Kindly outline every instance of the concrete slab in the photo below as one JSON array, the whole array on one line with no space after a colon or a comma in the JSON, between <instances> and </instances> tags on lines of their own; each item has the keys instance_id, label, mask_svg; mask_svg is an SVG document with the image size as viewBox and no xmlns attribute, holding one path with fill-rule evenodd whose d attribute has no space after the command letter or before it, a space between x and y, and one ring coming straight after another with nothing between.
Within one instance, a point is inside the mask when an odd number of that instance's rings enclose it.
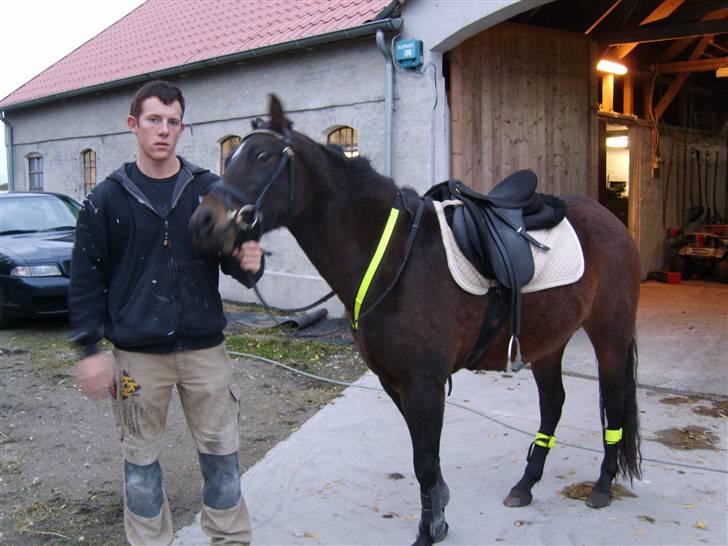
<instances>
[{"instance_id":1,"label":"concrete slab","mask_svg":"<svg viewBox=\"0 0 728 546\"><path fill-rule=\"evenodd\" d=\"M639 379L640 384L676 390L728 396L728 285L705 281L690 281L675 285L650 281L642 283L638 315ZM568 346L564 358L564 370L590 376L596 376L596 362L593 350L584 332L579 330Z\"/></svg>"},{"instance_id":2,"label":"concrete slab","mask_svg":"<svg viewBox=\"0 0 728 546\"><path fill-rule=\"evenodd\" d=\"M596 372L585 335L577 335L567 350L565 369L580 376L565 376L566 402L557 433L557 444L549 456L543 480L534 489L534 502L528 507L512 509L503 506L501 501L522 473L526 451L538 424L537 392L533 378L527 370L509 378L501 373L476 374L461 371L454 378L454 388L446 410L441 457L443 474L451 489L451 501L446 511L451 530L443 545L504 544L663 544L728 544L727 515L728 497L727 420L699 415L690 410L706 402L671 405L661 402L665 393L648 387L639 390L643 443L643 481L622 483L638 497L616 500L604 510L593 510L558 493L567 485L597 478L601 456L598 384L582 376ZM414 540L419 513L419 493L411 462L411 446L404 422L386 394L373 390L379 386L373 374L367 374L242 476L243 489L253 518L255 545L293 544L360 545L408 544ZM714 304L727 301L728 288L713 284L706 288L645 283L640 317L641 367L640 382L683 391L726 392L725 342L727 306ZM704 426L720 438L718 450L675 451L655 441L657 430L688 425ZM693 333L681 318L680 306L660 303L665 296L704 299L716 316L711 320L693 316L707 332ZM197 522L179 531L174 542L179 546L206 544ZM693 367L685 371L685 361Z\"/></svg>"}]
</instances>

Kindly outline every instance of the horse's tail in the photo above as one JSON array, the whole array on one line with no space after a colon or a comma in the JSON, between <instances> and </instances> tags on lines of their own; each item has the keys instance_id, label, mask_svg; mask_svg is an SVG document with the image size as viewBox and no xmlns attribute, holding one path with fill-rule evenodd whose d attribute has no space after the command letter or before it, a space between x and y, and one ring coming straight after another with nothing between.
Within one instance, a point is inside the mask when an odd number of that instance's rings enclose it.
<instances>
[{"instance_id":1,"label":"horse's tail","mask_svg":"<svg viewBox=\"0 0 728 546\"><path fill-rule=\"evenodd\" d=\"M622 476L628 476L631 482L634 478L641 479L641 468L642 456L640 448L639 413L637 399L637 375L638 356L636 339L634 337L629 344L625 374L625 405L622 440L618 445L618 465Z\"/></svg>"}]
</instances>

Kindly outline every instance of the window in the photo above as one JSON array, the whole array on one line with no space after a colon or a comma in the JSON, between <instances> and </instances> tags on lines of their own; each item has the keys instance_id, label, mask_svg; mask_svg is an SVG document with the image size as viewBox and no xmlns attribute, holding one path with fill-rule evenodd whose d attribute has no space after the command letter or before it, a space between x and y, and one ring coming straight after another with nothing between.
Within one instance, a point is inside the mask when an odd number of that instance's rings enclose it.
<instances>
[{"instance_id":1,"label":"window","mask_svg":"<svg viewBox=\"0 0 728 546\"><path fill-rule=\"evenodd\" d=\"M330 132L327 139L327 143L339 146L347 157L351 158L359 156L358 145L358 133L356 129L346 126L342 126Z\"/></svg>"},{"instance_id":2,"label":"window","mask_svg":"<svg viewBox=\"0 0 728 546\"><path fill-rule=\"evenodd\" d=\"M96 152L90 149L89 149L82 152L84 185L84 195L89 194L96 184Z\"/></svg>"},{"instance_id":3,"label":"window","mask_svg":"<svg viewBox=\"0 0 728 546\"><path fill-rule=\"evenodd\" d=\"M222 175L225 169L225 161L229 155L237 146L241 142L241 137L235 135L231 135L224 138L220 143L220 167L219 174Z\"/></svg>"},{"instance_id":4,"label":"window","mask_svg":"<svg viewBox=\"0 0 728 546\"><path fill-rule=\"evenodd\" d=\"M30 191L43 191L43 157L37 154L28 157L29 187Z\"/></svg>"}]
</instances>

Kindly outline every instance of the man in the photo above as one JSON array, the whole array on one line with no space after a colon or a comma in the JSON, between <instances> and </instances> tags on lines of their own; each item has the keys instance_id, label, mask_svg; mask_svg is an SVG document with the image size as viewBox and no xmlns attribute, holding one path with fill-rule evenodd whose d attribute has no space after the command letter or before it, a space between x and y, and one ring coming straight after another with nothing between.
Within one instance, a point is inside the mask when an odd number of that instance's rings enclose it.
<instances>
[{"instance_id":1,"label":"man","mask_svg":"<svg viewBox=\"0 0 728 546\"><path fill-rule=\"evenodd\" d=\"M249 544L251 535L249 515L240 490L238 454L239 391L234 383L222 333L226 323L218 290L218 267L249 287L262 274L261 249L256 241L247 241L230 256L201 255L192 245L188 222L204 192L218 177L174 154L183 129L184 99L179 89L163 81L151 81L139 89L134 97L127 123L137 140L137 161L124 165L90 192L78 219L73 257L69 303L74 339L83 349L83 357L77 364L77 380L81 391L94 400L113 395L113 407L124 455L124 522L129 543L151 545L170 544L174 536L159 460L171 391L176 384L189 428L197 447L203 479L202 529L215 544ZM97 352L96 345L103 335L114 344L113 355Z\"/></svg>"}]
</instances>

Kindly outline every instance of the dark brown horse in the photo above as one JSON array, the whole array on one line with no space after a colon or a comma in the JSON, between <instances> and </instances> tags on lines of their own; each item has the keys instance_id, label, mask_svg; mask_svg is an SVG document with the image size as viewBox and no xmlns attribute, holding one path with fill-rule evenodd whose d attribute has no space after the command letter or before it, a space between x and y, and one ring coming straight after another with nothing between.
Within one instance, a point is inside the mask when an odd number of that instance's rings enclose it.
<instances>
[{"instance_id":1,"label":"dark brown horse","mask_svg":"<svg viewBox=\"0 0 728 546\"><path fill-rule=\"evenodd\" d=\"M378 175L364 158L351 159L292 130L276 97L271 98L271 121L248 134L230 157L223 179L205 196L190 223L198 247L210 252L231 249L241 227L255 226L261 233L285 225L325 280L344 303L351 319L358 286L371 259L399 191L405 212L397 219L391 240L362 308L375 301L394 281L405 249L413 214L422 199L413 190L400 190L391 179ZM585 258L585 271L579 282L524 295L521 340L523 360L530 363L538 386L541 417L539 432L530 448L524 473L505 499L506 506L524 506L532 501L531 487L540 480L565 398L560 367L566 344L578 328L584 327L594 347L598 361L604 454L599 477L587 502L590 507L606 507L610 502L610 485L619 470L631 478L641 476L635 375L637 363L635 327L640 277L639 261L634 242L620 221L598 203L584 197L567 197L567 216L579 238ZM451 280L432 202L427 199L407 264L395 286L361 321L353 336L362 356L405 418L411 436L415 471L421 489L422 511L416 545L442 540L447 532L444 510L450 495L440 471L439 454L447 379L463 366L474 345L486 312L486 299L466 293ZM509 334L502 330L476 364L477 369L503 370Z\"/></svg>"}]
</instances>

